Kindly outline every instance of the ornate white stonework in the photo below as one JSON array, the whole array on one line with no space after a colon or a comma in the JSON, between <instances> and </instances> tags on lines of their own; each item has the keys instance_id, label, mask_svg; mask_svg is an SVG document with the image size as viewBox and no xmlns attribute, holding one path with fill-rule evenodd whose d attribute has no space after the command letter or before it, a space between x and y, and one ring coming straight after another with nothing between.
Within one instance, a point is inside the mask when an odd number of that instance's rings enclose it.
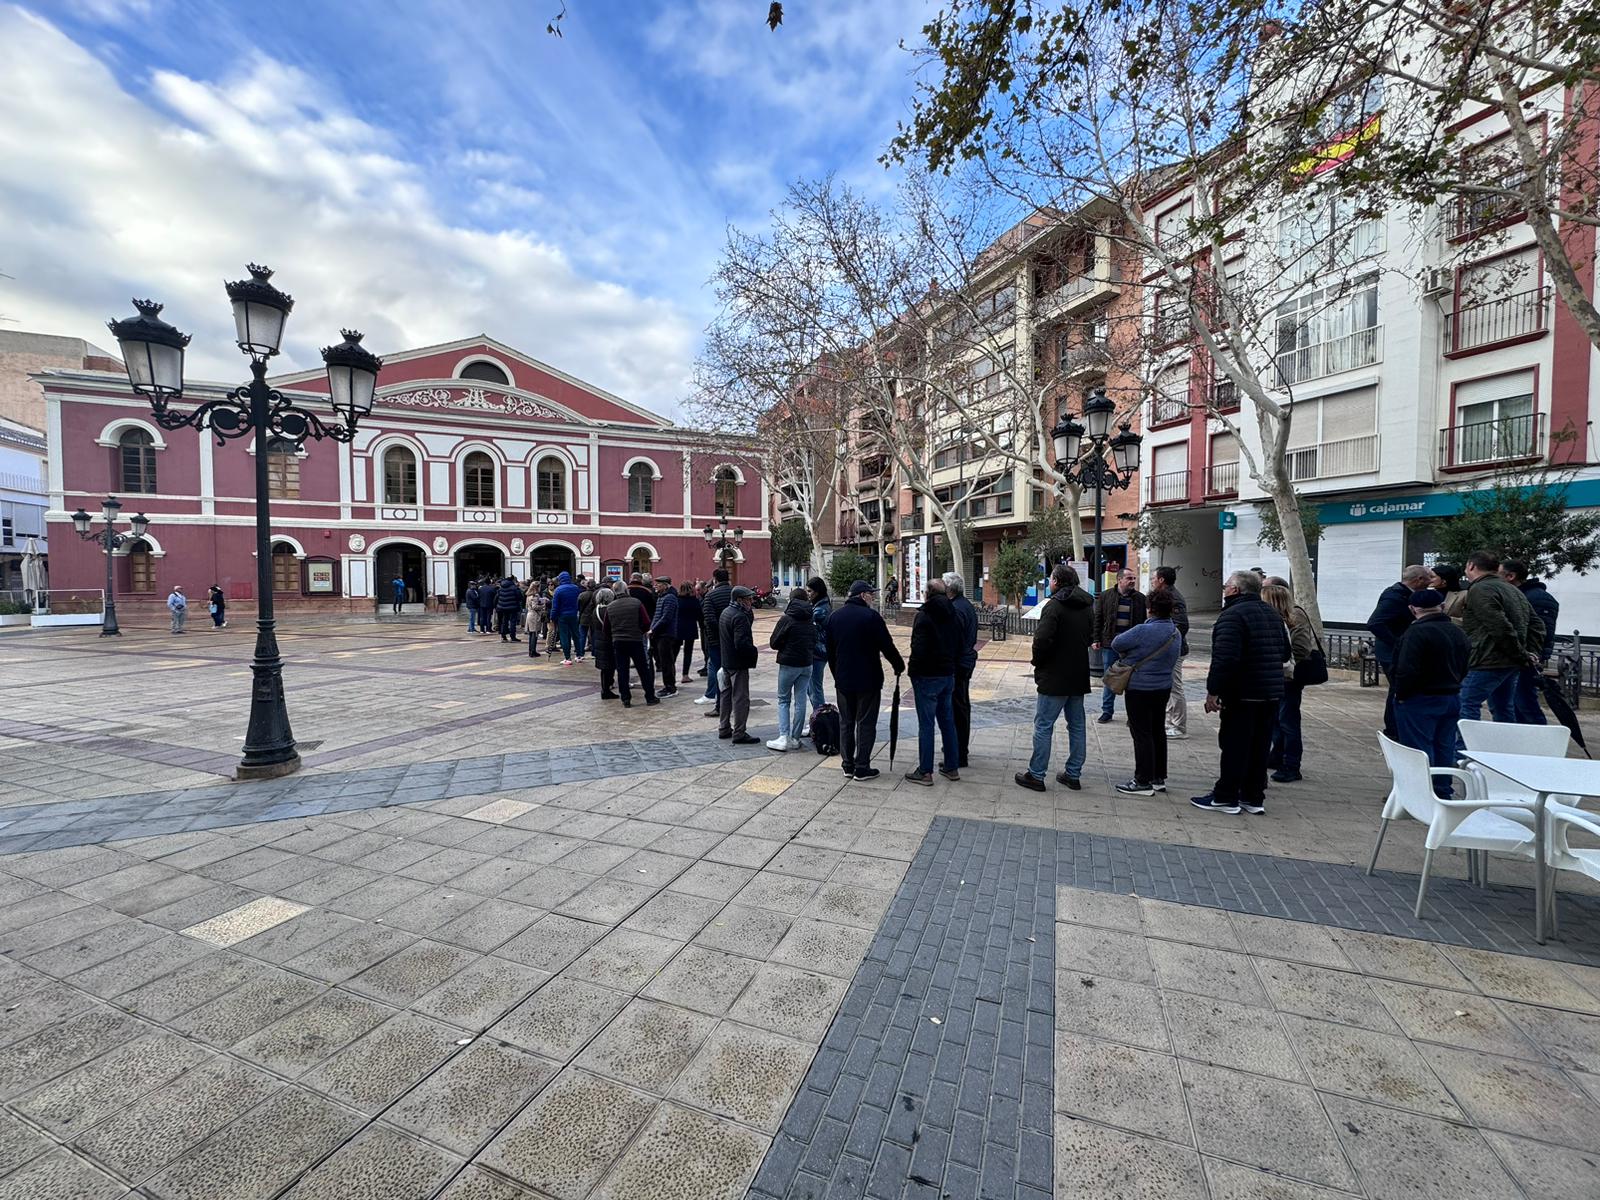
<instances>
[{"instance_id":1,"label":"ornate white stonework","mask_svg":"<svg viewBox=\"0 0 1600 1200\"><path fill-rule=\"evenodd\" d=\"M585 555L589 555L594 553L594 544L591 539L585 538L580 543L580 552Z\"/></svg>"},{"instance_id":2,"label":"ornate white stonework","mask_svg":"<svg viewBox=\"0 0 1600 1200\"><path fill-rule=\"evenodd\" d=\"M381 404L444 409L474 410L561 421L570 420L567 416L526 397L497 392L489 392L481 388L440 388L419 389L377 396L376 401Z\"/></svg>"},{"instance_id":3,"label":"ornate white stonework","mask_svg":"<svg viewBox=\"0 0 1600 1200\"><path fill-rule=\"evenodd\" d=\"M435 553L440 554L445 553L448 548L448 541L446 537L442 536L436 536L433 541L432 546Z\"/></svg>"},{"instance_id":4,"label":"ornate white stonework","mask_svg":"<svg viewBox=\"0 0 1600 1200\"><path fill-rule=\"evenodd\" d=\"M522 555L525 551L525 541L521 538L513 538L510 544L510 550L513 555Z\"/></svg>"},{"instance_id":5,"label":"ornate white stonework","mask_svg":"<svg viewBox=\"0 0 1600 1200\"><path fill-rule=\"evenodd\" d=\"M361 534L352 534L348 539L348 547L351 552L356 553L360 553L364 551L366 547L366 539Z\"/></svg>"}]
</instances>

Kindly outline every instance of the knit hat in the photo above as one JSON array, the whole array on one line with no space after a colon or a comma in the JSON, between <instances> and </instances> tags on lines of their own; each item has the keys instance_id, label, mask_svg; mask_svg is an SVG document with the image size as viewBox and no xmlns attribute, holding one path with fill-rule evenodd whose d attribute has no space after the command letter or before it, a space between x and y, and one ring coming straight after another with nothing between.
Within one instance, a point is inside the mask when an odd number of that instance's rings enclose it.
<instances>
[{"instance_id":1,"label":"knit hat","mask_svg":"<svg viewBox=\"0 0 1600 1200\"><path fill-rule=\"evenodd\" d=\"M1430 587L1412 591L1408 602L1411 607L1422 609L1429 609L1442 606L1445 602L1445 597L1439 590Z\"/></svg>"}]
</instances>

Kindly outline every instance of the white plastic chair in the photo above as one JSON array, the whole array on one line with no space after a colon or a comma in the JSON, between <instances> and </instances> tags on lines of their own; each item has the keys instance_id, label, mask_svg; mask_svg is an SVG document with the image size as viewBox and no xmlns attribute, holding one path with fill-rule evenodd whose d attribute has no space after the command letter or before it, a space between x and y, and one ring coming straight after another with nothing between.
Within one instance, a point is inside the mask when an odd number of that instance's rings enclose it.
<instances>
[{"instance_id":1,"label":"white plastic chair","mask_svg":"<svg viewBox=\"0 0 1600 1200\"><path fill-rule=\"evenodd\" d=\"M1513 821L1493 810L1506 806L1506 802L1487 799L1481 775L1456 768L1433 768L1424 752L1400 745L1380 733L1377 737L1394 782L1383 809L1378 836L1367 874L1372 875L1389 822L1406 816L1428 826L1424 860L1414 914L1420 920L1434 851L1441 848L1506 853L1529 858L1534 857L1534 834L1531 825ZM1442 775L1460 781L1466 791L1466 799L1440 799L1433 791L1433 778Z\"/></svg>"},{"instance_id":2,"label":"white plastic chair","mask_svg":"<svg viewBox=\"0 0 1600 1200\"><path fill-rule=\"evenodd\" d=\"M1552 932L1558 931L1557 907L1553 873L1562 870L1574 871L1600 882L1600 848L1572 848L1567 838L1574 828L1600 838L1600 819L1594 815L1572 807L1563 805L1547 808L1549 831L1547 846L1548 865L1552 873L1551 886L1546 889Z\"/></svg>"},{"instance_id":3,"label":"white plastic chair","mask_svg":"<svg viewBox=\"0 0 1600 1200\"><path fill-rule=\"evenodd\" d=\"M1467 749L1491 753L1506 753L1566 758L1571 742L1567 729L1560 724L1536 725L1467 720L1459 722L1461 737ZM1519 784L1483 767L1468 762L1466 768L1481 777L1488 799L1506 804L1496 811L1502 816L1533 828L1535 793ZM1558 808L1575 808L1581 801L1576 796L1561 796L1547 801L1547 811ZM1478 870L1478 882L1487 883L1487 858L1485 854Z\"/></svg>"}]
</instances>

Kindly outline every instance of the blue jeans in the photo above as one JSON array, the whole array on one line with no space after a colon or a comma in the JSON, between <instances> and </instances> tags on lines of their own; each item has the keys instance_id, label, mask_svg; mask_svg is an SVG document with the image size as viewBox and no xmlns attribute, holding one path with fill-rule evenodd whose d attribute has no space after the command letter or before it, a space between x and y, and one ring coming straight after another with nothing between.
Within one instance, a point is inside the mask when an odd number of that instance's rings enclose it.
<instances>
[{"instance_id":1,"label":"blue jeans","mask_svg":"<svg viewBox=\"0 0 1600 1200\"><path fill-rule=\"evenodd\" d=\"M1052 746L1053 727L1057 718L1064 715L1069 735L1069 752L1065 764L1065 772L1069 778L1079 778L1086 759L1085 695L1053 696L1041 694L1037 696L1034 719L1033 748L1028 770L1035 778L1044 779L1048 768Z\"/></svg>"},{"instance_id":2,"label":"blue jeans","mask_svg":"<svg viewBox=\"0 0 1600 1200\"><path fill-rule=\"evenodd\" d=\"M812 670L807 666L780 665L778 669L778 734L797 741L805 734L806 702Z\"/></svg>"},{"instance_id":3,"label":"blue jeans","mask_svg":"<svg viewBox=\"0 0 1600 1200\"><path fill-rule=\"evenodd\" d=\"M1520 668L1469 669L1461 688L1459 699L1459 720L1477 720L1481 718L1482 705L1487 702L1494 722L1515 723L1514 694L1520 672Z\"/></svg>"},{"instance_id":4,"label":"blue jeans","mask_svg":"<svg viewBox=\"0 0 1600 1200\"><path fill-rule=\"evenodd\" d=\"M953 708L954 676L916 677L911 680L918 722L919 772L931 775L934 765L934 726L937 721L943 749L943 770L956 771L958 762L958 747Z\"/></svg>"},{"instance_id":5,"label":"blue jeans","mask_svg":"<svg viewBox=\"0 0 1600 1200\"><path fill-rule=\"evenodd\" d=\"M826 660L816 660L811 668L810 689L810 699L813 711L825 703L824 680L827 665Z\"/></svg>"},{"instance_id":6,"label":"blue jeans","mask_svg":"<svg viewBox=\"0 0 1600 1200\"><path fill-rule=\"evenodd\" d=\"M563 614L558 620L558 634L564 660L569 660L573 658L573 647L579 636L579 626L576 614Z\"/></svg>"},{"instance_id":7,"label":"blue jeans","mask_svg":"<svg viewBox=\"0 0 1600 1200\"><path fill-rule=\"evenodd\" d=\"M467 609L468 619L468 633L476 632L477 610L470 607Z\"/></svg>"},{"instance_id":8,"label":"blue jeans","mask_svg":"<svg viewBox=\"0 0 1600 1200\"><path fill-rule=\"evenodd\" d=\"M1419 695L1396 701L1394 709L1401 744L1427 753L1431 767L1453 768L1457 762L1458 724L1462 705L1457 694ZM1433 786L1437 795L1448 798L1452 795L1452 779L1447 776L1433 778Z\"/></svg>"},{"instance_id":9,"label":"blue jeans","mask_svg":"<svg viewBox=\"0 0 1600 1200\"><path fill-rule=\"evenodd\" d=\"M1280 702L1269 755L1269 766L1297 772L1301 765L1303 753L1301 710L1303 686L1292 681L1286 681L1284 695Z\"/></svg>"},{"instance_id":10,"label":"blue jeans","mask_svg":"<svg viewBox=\"0 0 1600 1200\"><path fill-rule=\"evenodd\" d=\"M1514 689L1513 702L1514 718L1517 723L1540 725L1548 724L1539 699L1540 690L1536 682L1538 669L1528 668L1519 673Z\"/></svg>"},{"instance_id":11,"label":"blue jeans","mask_svg":"<svg viewBox=\"0 0 1600 1200\"><path fill-rule=\"evenodd\" d=\"M1102 715L1109 718L1114 714L1116 695L1110 688L1103 685L1102 689L1101 710ZM1102 661L1102 673L1116 662L1119 656L1117 652L1105 646L1101 651Z\"/></svg>"},{"instance_id":12,"label":"blue jeans","mask_svg":"<svg viewBox=\"0 0 1600 1200\"><path fill-rule=\"evenodd\" d=\"M708 642L705 651L708 668L707 673L707 683L705 695L708 699L715 700L719 697L719 691L717 679L721 666L720 650L718 646Z\"/></svg>"},{"instance_id":13,"label":"blue jeans","mask_svg":"<svg viewBox=\"0 0 1600 1200\"><path fill-rule=\"evenodd\" d=\"M576 643L577 655L580 659L585 655L587 646L587 630L580 620L576 627Z\"/></svg>"}]
</instances>

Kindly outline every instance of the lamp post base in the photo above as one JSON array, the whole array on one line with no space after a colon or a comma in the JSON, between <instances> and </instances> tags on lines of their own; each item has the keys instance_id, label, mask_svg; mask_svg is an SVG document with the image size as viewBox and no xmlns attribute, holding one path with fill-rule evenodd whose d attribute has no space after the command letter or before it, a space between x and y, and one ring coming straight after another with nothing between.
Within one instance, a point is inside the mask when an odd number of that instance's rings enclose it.
<instances>
[{"instance_id":1,"label":"lamp post base","mask_svg":"<svg viewBox=\"0 0 1600 1200\"><path fill-rule=\"evenodd\" d=\"M99 636L104 637L121 636L121 632L119 628L113 627L105 627L103 626Z\"/></svg>"},{"instance_id":2,"label":"lamp post base","mask_svg":"<svg viewBox=\"0 0 1600 1200\"><path fill-rule=\"evenodd\" d=\"M236 770L234 777L235 781L244 781L276 778L293 774L301 768L302 760L296 751L288 758L282 761L266 763L241 763Z\"/></svg>"}]
</instances>

